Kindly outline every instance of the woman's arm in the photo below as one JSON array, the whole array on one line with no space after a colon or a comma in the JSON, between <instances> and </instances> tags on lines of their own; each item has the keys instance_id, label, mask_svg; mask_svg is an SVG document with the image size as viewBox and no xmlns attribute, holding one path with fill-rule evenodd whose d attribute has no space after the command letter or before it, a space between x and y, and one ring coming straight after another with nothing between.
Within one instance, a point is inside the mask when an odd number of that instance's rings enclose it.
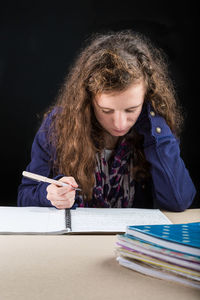
<instances>
[{"instance_id":1,"label":"woman's arm","mask_svg":"<svg viewBox=\"0 0 200 300\"><path fill-rule=\"evenodd\" d=\"M49 145L47 141L47 134L51 121L52 115L50 114L42 124L35 137L32 146L31 157L31 161L27 167L26 170L30 172L42 175L48 177L52 177L52 171L50 165L50 152ZM46 198L47 194L46 190L48 183L34 181L27 178L23 177L20 185L18 189L18 206L52 206L51 202Z\"/></svg>"},{"instance_id":2,"label":"woman's arm","mask_svg":"<svg viewBox=\"0 0 200 300\"><path fill-rule=\"evenodd\" d=\"M54 152L48 141L48 134L50 127L52 116L56 112L55 110L49 114L42 124L35 137L33 142L31 154L31 161L26 170L30 172L34 173L59 180L70 184L69 186L63 187L59 187L53 184L41 182L34 181L29 179L25 177L22 178L22 182L18 190L18 206L53 206L60 209L67 208L74 208L78 205L74 202L75 200L75 191L73 187L77 187L77 183L75 182L74 178L58 174L54 174L52 166L52 156Z\"/></svg>"},{"instance_id":3,"label":"woman's arm","mask_svg":"<svg viewBox=\"0 0 200 300\"><path fill-rule=\"evenodd\" d=\"M183 161L180 156L180 150L178 141L172 133L164 118L163 118L154 112L150 105L146 105L139 118L135 126L138 133L144 135L144 151L147 161L149 161L151 165L151 170L156 207L173 211L182 211L186 209L191 205L196 193L196 191L193 183Z\"/></svg>"}]
</instances>

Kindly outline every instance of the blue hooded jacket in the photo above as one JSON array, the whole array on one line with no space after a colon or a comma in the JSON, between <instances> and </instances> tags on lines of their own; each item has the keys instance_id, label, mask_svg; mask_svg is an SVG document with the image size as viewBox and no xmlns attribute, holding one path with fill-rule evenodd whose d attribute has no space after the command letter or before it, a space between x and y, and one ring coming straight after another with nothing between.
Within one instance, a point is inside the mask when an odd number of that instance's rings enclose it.
<instances>
[{"instance_id":1,"label":"blue hooded jacket","mask_svg":"<svg viewBox=\"0 0 200 300\"><path fill-rule=\"evenodd\" d=\"M151 165L151 180L145 185L141 182L136 182L135 186L134 207L145 208L158 208L171 211L182 211L186 209L192 204L196 191L193 183L183 161L180 156L179 142L171 131L164 118L154 112L150 105L146 105L134 126L138 133L144 135L144 152L147 160ZM26 169L27 171L56 179L60 178L64 175L54 173L53 169L50 164L50 154L52 150L47 138L47 133L51 123L53 113L52 111L43 122L34 139L32 147L31 157L31 161ZM52 206L51 202L46 198L47 194L46 190L48 183L33 181L27 178L23 178L18 190L18 206ZM79 206L76 201L72 208Z\"/></svg>"}]
</instances>

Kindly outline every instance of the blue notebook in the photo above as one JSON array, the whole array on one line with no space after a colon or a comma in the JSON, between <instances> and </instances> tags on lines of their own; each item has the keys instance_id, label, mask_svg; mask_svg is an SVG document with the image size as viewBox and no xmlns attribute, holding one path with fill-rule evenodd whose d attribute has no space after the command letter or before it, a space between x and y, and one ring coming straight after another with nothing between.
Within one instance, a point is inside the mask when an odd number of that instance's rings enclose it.
<instances>
[{"instance_id":1,"label":"blue notebook","mask_svg":"<svg viewBox=\"0 0 200 300\"><path fill-rule=\"evenodd\" d=\"M196 223L178 224L156 225L129 226L127 227L126 234L134 236L142 240L160 245L169 249L180 251L186 253L192 254L193 255L200 256L200 222L194 222Z\"/></svg>"}]
</instances>

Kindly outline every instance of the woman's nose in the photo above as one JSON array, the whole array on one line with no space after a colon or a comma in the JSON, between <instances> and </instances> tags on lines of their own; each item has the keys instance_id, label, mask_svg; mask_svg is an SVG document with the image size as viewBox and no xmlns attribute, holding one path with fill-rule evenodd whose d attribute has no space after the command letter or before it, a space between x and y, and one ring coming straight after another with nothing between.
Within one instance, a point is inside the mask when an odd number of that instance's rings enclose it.
<instances>
[{"instance_id":1,"label":"woman's nose","mask_svg":"<svg viewBox=\"0 0 200 300\"><path fill-rule=\"evenodd\" d=\"M118 131L126 129L127 125L127 117L125 113L120 112L116 112L113 119L113 124L116 130L120 130Z\"/></svg>"}]
</instances>

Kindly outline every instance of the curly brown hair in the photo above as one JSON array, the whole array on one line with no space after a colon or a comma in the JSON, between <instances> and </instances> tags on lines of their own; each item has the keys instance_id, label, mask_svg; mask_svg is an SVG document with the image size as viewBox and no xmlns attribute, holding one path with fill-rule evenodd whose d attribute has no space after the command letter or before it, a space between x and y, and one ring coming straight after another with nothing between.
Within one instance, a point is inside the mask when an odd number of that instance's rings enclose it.
<instances>
[{"instance_id":1,"label":"curly brown hair","mask_svg":"<svg viewBox=\"0 0 200 300\"><path fill-rule=\"evenodd\" d=\"M117 32L110 32L106 34L96 34L92 36L87 46L82 50L67 76L56 100L55 104L48 112L56 107L62 109L57 109L54 115L49 136L50 142L55 146L56 152L56 157L53 162L54 168L67 176L73 176L81 187L85 199L90 200L92 196L92 192L95 180L96 153L100 152L104 147L104 131L98 123L93 110L93 100L97 93L119 91L124 90L134 83L141 79L145 81L146 87L145 101L149 101L156 112L163 116L174 134L179 135L182 122L182 115L176 101L175 93L172 81L170 78L166 61L162 51L153 46L149 39L140 34L129 30ZM136 166L133 173L136 180L149 174L149 167L144 155L142 148L142 143L140 137L135 133L133 143L136 160Z\"/></svg>"}]
</instances>

